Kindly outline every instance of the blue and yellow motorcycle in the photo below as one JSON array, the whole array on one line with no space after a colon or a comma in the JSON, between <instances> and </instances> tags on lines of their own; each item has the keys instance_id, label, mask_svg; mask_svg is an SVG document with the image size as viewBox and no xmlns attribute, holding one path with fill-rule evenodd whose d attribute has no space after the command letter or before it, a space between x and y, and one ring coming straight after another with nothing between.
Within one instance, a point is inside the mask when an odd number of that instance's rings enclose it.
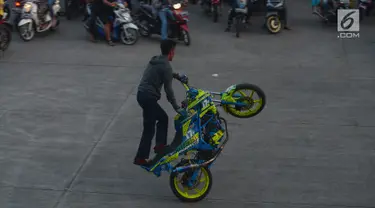
<instances>
[{"instance_id":1,"label":"blue and yellow motorcycle","mask_svg":"<svg viewBox=\"0 0 375 208\"><path fill-rule=\"evenodd\" d=\"M239 118L247 118L255 116L262 111L266 103L266 98L264 93L258 86L251 84L243 84L233 85L223 92L212 92L199 89L189 86L187 76L186 79L179 79L186 90L186 99L182 102L182 106L188 113L188 117L183 117L179 114L175 116L175 121L176 135L171 145L173 151L159 159L150 166L143 168L159 177L162 171L168 171L170 174L170 186L175 196L184 202L196 202L205 198L208 194L212 186L212 175L210 169L214 161L218 158L229 138L226 120L220 116L217 106L222 106L225 112ZM222 99L213 99L218 96Z\"/></svg>"}]
</instances>

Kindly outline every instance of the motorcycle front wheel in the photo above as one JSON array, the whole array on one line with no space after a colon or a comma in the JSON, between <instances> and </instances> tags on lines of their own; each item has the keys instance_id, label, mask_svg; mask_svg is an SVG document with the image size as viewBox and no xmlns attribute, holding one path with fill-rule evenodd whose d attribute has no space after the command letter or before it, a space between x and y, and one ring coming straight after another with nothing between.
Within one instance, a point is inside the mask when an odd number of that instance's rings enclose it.
<instances>
[{"instance_id":1,"label":"motorcycle front wheel","mask_svg":"<svg viewBox=\"0 0 375 208\"><path fill-rule=\"evenodd\" d=\"M223 105L224 110L233 116L239 118L249 118L255 116L261 112L264 108L266 104L266 96L264 92L261 88L257 86L252 84L245 83L236 85L235 90L229 94L230 97L226 101L238 103L239 104L229 104Z\"/></svg>"},{"instance_id":2,"label":"motorcycle front wheel","mask_svg":"<svg viewBox=\"0 0 375 208\"><path fill-rule=\"evenodd\" d=\"M32 40L34 38L35 34L35 29L33 25L34 24L30 23L28 24L24 24L26 25L19 26L19 32L21 39L27 42L28 41ZM30 30L29 28L29 24L32 24Z\"/></svg>"},{"instance_id":3,"label":"motorcycle front wheel","mask_svg":"<svg viewBox=\"0 0 375 208\"><path fill-rule=\"evenodd\" d=\"M213 7L213 12L212 13L213 17L213 21L214 23L218 22L218 18L219 14L218 9L218 4L214 4Z\"/></svg>"},{"instance_id":4,"label":"motorcycle front wheel","mask_svg":"<svg viewBox=\"0 0 375 208\"><path fill-rule=\"evenodd\" d=\"M121 31L120 35L122 43L126 45L133 45L137 42L139 38L138 31L136 29L132 28L128 28L121 30Z\"/></svg>"}]
</instances>

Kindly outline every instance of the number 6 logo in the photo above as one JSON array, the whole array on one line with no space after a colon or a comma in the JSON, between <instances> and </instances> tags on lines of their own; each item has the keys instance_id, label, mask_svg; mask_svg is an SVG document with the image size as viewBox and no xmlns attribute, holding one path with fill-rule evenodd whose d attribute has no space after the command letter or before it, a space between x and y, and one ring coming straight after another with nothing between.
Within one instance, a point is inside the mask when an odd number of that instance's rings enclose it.
<instances>
[{"instance_id":1,"label":"number 6 logo","mask_svg":"<svg viewBox=\"0 0 375 208\"><path fill-rule=\"evenodd\" d=\"M353 25L354 23L354 19L350 16L355 13L355 11L351 11L353 12L350 12L343 17L343 19L342 19L340 24L342 29L346 30L350 29ZM347 22L350 21L349 24L345 25L346 21Z\"/></svg>"}]
</instances>

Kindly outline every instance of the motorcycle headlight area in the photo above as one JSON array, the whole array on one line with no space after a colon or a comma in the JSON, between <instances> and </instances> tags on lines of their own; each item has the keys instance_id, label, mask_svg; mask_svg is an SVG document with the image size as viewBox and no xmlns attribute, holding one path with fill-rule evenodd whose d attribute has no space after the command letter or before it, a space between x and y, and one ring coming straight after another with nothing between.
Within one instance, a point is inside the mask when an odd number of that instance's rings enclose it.
<instances>
[{"instance_id":1,"label":"motorcycle headlight area","mask_svg":"<svg viewBox=\"0 0 375 208\"><path fill-rule=\"evenodd\" d=\"M175 8L176 10L181 8L181 3L176 3L178 4L174 4L173 6L174 10Z\"/></svg>"},{"instance_id":2,"label":"motorcycle headlight area","mask_svg":"<svg viewBox=\"0 0 375 208\"><path fill-rule=\"evenodd\" d=\"M121 15L124 19L125 21L130 22L131 21L131 17L129 13L122 13Z\"/></svg>"},{"instance_id":3,"label":"motorcycle headlight area","mask_svg":"<svg viewBox=\"0 0 375 208\"><path fill-rule=\"evenodd\" d=\"M29 13L31 11L32 5L30 3L26 3L23 8L23 11L27 13Z\"/></svg>"}]
</instances>

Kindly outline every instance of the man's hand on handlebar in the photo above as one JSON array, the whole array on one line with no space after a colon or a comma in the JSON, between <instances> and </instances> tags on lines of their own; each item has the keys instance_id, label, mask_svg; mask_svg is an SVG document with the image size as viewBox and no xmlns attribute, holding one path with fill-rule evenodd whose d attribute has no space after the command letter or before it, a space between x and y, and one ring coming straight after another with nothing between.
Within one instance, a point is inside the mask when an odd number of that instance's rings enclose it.
<instances>
[{"instance_id":1,"label":"man's hand on handlebar","mask_svg":"<svg viewBox=\"0 0 375 208\"><path fill-rule=\"evenodd\" d=\"M174 73L173 75L173 79L174 78L185 84L188 84L188 77L185 75L181 75L177 73Z\"/></svg>"}]
</instances>

